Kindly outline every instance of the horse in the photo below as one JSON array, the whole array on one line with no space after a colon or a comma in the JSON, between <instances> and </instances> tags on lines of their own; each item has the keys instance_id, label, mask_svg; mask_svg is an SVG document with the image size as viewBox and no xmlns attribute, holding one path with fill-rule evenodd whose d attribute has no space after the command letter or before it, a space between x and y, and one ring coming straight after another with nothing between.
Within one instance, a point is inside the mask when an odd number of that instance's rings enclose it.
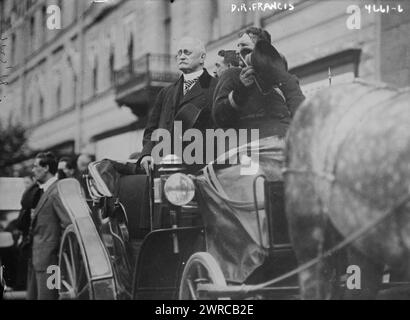
<instances>
[{"instance_id":1,"label":"horse","mask_svg":"<svg viewBox=\"0 0 410 320\"><path fill-rule=\"evenodd\" d=\"M286 215L288 220L290 237L299 265L304 266L298 274L302 299L358 298L369 299L376 298L381 285L383 272L388 268L401 277L409 278L410 272L410 88L400 89L383 84L375 84L357 80L352 83L333 86L321 91L301 105L295 115L287 135L284 174ZM358 267L361 272L361 283L352 290L348 290L345 283L340 283L339 276L345 274L349 264ZM339 251L325 252L345 240ZM315 258L317 263L309 264Z\"/></svg>"}]
</instances>

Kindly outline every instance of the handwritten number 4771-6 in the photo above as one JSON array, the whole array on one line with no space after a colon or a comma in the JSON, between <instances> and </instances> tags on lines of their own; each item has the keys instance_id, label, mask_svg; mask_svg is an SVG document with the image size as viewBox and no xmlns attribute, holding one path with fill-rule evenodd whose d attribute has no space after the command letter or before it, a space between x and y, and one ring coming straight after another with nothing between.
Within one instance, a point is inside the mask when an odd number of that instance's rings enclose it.
<instances>
[{"instance_id":1,"label":"handwritten number 4771-6","mask_svg":"<svg viewBox=\"0 0 410 320\"><path fill-rule=\"evenodd\" d=\"M395 11L399 13L405 12L404 11L404 10L399 3L397 6L383 5L377 5L373 4L373 5L368 4L364 6L368 13L373 13L371 12L377 13L379 12L384 13L388 13L391 11Z\"/></svg>"}]
</instances>

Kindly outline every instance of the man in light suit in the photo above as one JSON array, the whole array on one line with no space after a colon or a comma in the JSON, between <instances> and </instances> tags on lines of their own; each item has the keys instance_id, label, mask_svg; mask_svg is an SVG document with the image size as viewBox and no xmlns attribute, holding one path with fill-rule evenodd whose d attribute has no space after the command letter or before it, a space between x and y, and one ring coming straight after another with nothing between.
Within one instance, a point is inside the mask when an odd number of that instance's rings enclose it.
<instances>
[{"instance_id":1,"label":"man in light suit","mask_svg":"<svg viewBox=\"0 0 410 320\"><path fill-rule=\"evenodd\" d=\"M53 300L58 298L58 293L56 289L51 289L47 287L47 280L50 275L46 273L49 266L58 264L58 254L61 236L63 231L71 222L58 194L56 172L57 174L57 158L50 152L45 153L41 153L36 156L32 171L43 192L31 219L30 234L32 241L32 256L29 265L28 278L27 299L32 300Z\"/></svg>"},{"instance_id":2,"label":"man in light suit","mask_svg":"<svg viewBox=\"0 0 410 320\"><path fill-rule=\"evenodd\" d=\"M199 40L187 37L182 39L179 43L177 49L177 61L178 67L182 74L178 81L171 85L162 89L158 95L144 132L143 147L138 163L147 172L149 167L154 163L150 153L157 142L151 140L154 130L160 128L165 129L172 133L175 119L177 119L182 110L189 112L184 112L186 116L181 117L182 125L188 127L195 122L195 112L190 115L190 109L196 109L201 110L203 127L213 127L211 113L213 94L217 80L211 76L203 66L205 61L206 53L203 43Z\"/></svg>"}]
</instances>

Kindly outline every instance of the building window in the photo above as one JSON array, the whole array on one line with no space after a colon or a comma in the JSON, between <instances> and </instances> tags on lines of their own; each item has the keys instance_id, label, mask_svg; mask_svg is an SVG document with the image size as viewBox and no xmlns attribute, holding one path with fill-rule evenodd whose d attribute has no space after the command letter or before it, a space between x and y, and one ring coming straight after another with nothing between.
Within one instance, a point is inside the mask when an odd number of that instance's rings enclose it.
<instances>
[{"instance_id":1,"label":"building window","mask_svg":"<svg viewBox=\"0 0 410 320\"><path fill-rule=\"evenodd\" d=\"M47 10L45 5L43 6L42 7L41 14L41 18L42 40L42 44L44 44L46 42L47 28L46 24L47 20L47 14L46 10Z\"/></svg>"},{"instance_id":2,"label":"building window","mask_svg":"<svg viewBox=\"0 0 410 320\"><path fill-rule=\"evenodd\" d=\"M359 49L349 49L314 61L310 63L291 69L290 72L296 75L299 79L301 88L306 97L310 97L320 90L328 87L331 85L352 82L354 78L359 77L358 72L361 50Z\"/></svg>"},{"instance_id":3,"label":"building window","mask_svg":"<svg viewBox=\"0 0 410 320\"><path fill-rule=\"evenodd\" d=\"M62 104L62 99L61 94L62 96L61 89L61 83L59 83L56 90L56 101L57 111L61 110Z\"/></svg>"},{"instance_id":4,"label":"building window","mask_svg":"<svg viewBox=\"0 0 410 320\"><path fill-rule=\"evenodd\" d=\"M98 59L96 56L94 63L92 79L93 91L94 96L97 92L98 88Z\"/></svg>"},{"instance_id":5,"label":"building window","mask_svg":"<svg viewBox=\"0 0 410 320\"><path fill-rule=\"evenodd\" d=\"M3 27L4 15L5 17L4 13L4 9L5 1L0 1L0 34L3 34Z\"/></svg>"},{"instance_id":6,"label":"building window","mask_svg":"<svg viewBox=\"0 0 410 320\"><path fill-rule=\"evenodd\" d=\"M63 0L58 0L58 7L60 8L61 18L61 26L64 27L63 19L64 15L64 10L63 5L64 7Z\"/></svg>"},{"instance_id":7,"label":"building window","mask_svg":"<svg viewBox=\"0 0 410 320\"><path fill-rule=\"evenodd\" d=\"M110 51L109 61L110 77L110 83L113 84L115 80L115 76L114 63L115 62L114 57L114 51L112 48Z\"/></svg>"},{"instance_id":8,"label":"building window","mask_svg":"<svg viewBox=\"0 0 410 320\"><path fill-rule=\"evenodd\" d=\"M11 36L11 66L14 66L17 61L16 54L16 35L14 32Z\"/></svg>"},{"instance_id":9,"label":"building window","mask_svg":"<svg viewBox=\"0 0 410 320\"><path fill-rule=\"evenodd\" d=\"M33 16L31 16L30 21L30 38L29 40L31 44L31 50L34 50L35 48L35 17Z\"/></svg>"},{"instance_id":10,"label":"building window","mask_svg":"<svg viewBox=\"0 0 410 320\"><path fill-rule=\"evenodd\" d=\"M28 123L31 124L32 124L33 120L32 104L29 104L28 107L27 111L27 115Z\"/></svg>"},{"instance_id":11,"label":"building window","mask_svg":"<svg viewBox=\"0 0 410 320\"><path fill-rule=\"evenodd\" d=\"M166 53L170 53L171 51L171 18L169 17L167 18L166 18L164 22L165 28L165 51Z\"/></svg>"},{"instance_id":12,"label":"building window","mask_svg":"<svg viewBox=\"0 0 410 320\"><path fill-rule=\"evenodd\" d=\"M44 100L42 96L40 94L39 107L39 117L41 121L44 117Z\"/></svg>"},{"instance_id":13,"label":"building window","mask_svg":"<svg viewBox=\"0 0 410 320\"><path fill-rule=\"evenodd\" d=\"M72 96L72 100L71 100L74 105L76 100L77 94L77 75L76 75L74 70L72 70L72 90L73 94Z\"/></svg>"},{"instance_id":14,"label":"building window","mask_svg":"<svg viewBox=\"0 0 410 320\"><path fill-rule=\"evenodd\" d=\"M130 38L130 40L128 46L127 54L128 56L128 60L129 72L132 73L133 73L133 65L134 47L133 40L133 36L131 33Z\"/></svg>"},{"instance_id":15,"label":"building window","mask_svg":"<svg viewBox=\"0 0 410 320\"><path fill-rule=\"evenodd\" d=\"M75 12L74 19L77 20L79 14L80 8L79 2L81 1L75 0L75 6L74 10Z\"/></svg>"},{"instance_id":16,"label":"building window","mask_svg":"<svg viewBox=\"0 0 410 320\"><path fill-rule=\"evenodd\" d=\"M171 4L170 2L166 2L165 5L165 17L164 22L165 36L164 34L165 42L165 53L170 53L171 51L171 21L172 23L171 14L171 7L170 9Z\"/></svg>"},{"instance_id":17,"label":"building window","mask_svg":"<svg viewBox=\"0 0 410 320\"><path fill-rule=\"evenodd\" d=\"M211 18L211 33L212 31L211 38L214 39L218 39L220 36L220 28L219 9L218 0L212 0L211 3L211 11L212 9Z\"/></svg>"}]
</instances>

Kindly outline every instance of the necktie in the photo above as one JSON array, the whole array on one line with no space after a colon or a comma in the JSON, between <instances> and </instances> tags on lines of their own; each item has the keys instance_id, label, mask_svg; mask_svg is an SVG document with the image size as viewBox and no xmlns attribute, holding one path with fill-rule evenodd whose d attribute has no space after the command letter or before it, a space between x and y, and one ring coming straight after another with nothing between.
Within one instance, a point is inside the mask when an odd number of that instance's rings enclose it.
<instances>
[{"instance_id":1,"label":"necktie","mask_svg":"<svg viewBox=\"0 0 410 320\"><path fill-rule=\"evenodd\" d=\"M40 188L39 188L36 193L33 200L32 207L34 209L35 209L41 197L44 193L44 190Z\"/></svg>"},{"instance_id":2,"label":"necktie","mask_svg":"<svg viewBox=\"0 0 410 320\"><path fill-rule=\"evenodd\" d=\"M189 91L196 82L199 79L197 78L190 80L184 80L184 95Z\"/></svg>"},{"instance_id":3,"label":"necktie","mask_svg":"<svg viewBox=\"0 0 410 320\"><path fill-rule=\"evenodd\" d=\"M28 232L28 236L27 241L30 243L32 243L33 233L33 227L35 223L34 218L35 209L40 199L44 193L44 191L42 188L38 188L33 198L31 211L30 218L30 223Z\"/></svg>"}]
</instances>

